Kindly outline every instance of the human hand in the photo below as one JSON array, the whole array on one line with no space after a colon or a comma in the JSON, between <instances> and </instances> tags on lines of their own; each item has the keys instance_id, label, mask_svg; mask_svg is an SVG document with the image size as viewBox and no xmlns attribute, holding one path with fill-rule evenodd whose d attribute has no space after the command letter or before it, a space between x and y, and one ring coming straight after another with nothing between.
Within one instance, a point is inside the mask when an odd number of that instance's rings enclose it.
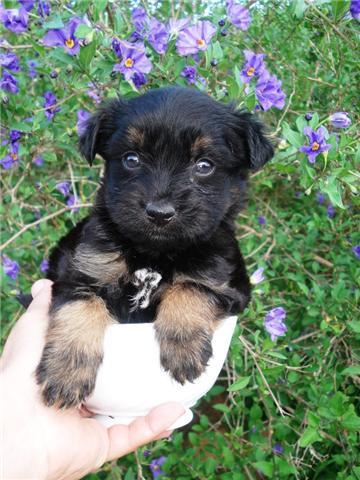
<instances>
[{"instance_id":1,"label":"human hand","mask_svg":"<svg viewBox=\"0 0 360 480\"><path fill-rule=\"evenodd\" d=\"M100 467L104 462L118 458L151 441L169 436L171 431L167 430L184 412L182 405L171 401L155 408L145 417L140 417L128 426L118 425L106 428L95 420L88 417L87 413L79 409L60 410L47 407L42 403L38 387L35 381L34 372L41 356L48 320L48 312L51 296L51 281L41 279L32 286L32 294L34 299L26 313L21 317L12 330L6 343L1 361L1 411L3 416L2 422L2 467L1 478L7 479L75 480Z\"/></svg>"}]
</instances>

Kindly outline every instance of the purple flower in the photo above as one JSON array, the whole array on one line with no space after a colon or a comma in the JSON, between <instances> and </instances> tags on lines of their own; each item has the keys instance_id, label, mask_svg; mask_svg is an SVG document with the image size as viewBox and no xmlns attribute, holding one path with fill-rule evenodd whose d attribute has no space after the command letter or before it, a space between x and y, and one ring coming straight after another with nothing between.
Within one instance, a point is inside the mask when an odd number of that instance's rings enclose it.
<instances>
[{"instance_id":1,"label":"purple flower","mask_svg":"<svg viewBox=\"0 0 360 480\"><path fill-rule=\"evenodd\" d=\"M357 20L360 21L360 0L351 0L350 7L350 12L352 17Z\"/></svg>"},{"instance_id":2,"label":"purple flower","mask_svg":"<svg viewBox=\"0 0 360 480\"><path fill-rule=\"evenodd\" d=\"M264 321L264 325L266 330L270 335L272 341L275 341L277 338L285 335L287 331L287 328L284 322L286 315L285 310L281 307L276 307L269 312L265 317Z\"/></svg>"},{"instance_id":3,"label":"purple flower","mask_svg":"<svg viewBox=\"0 0 360 480\"><path fill-rule=\"evenodd\" d=\"M309 141L309 145L300 147L299 151L306 154L310 163L315 163L316 156L325 151L329 150L332 146L330 144L326 144L325 135L325 129L321 126L317 131L313 131L310 126L305 126L303 132L308 137Z\"/></svg>"},{"instance_id":4,"label":"purple flower","mask_svg":"<svg viewBox=\"0 0 360 480\"><path fill-rule=\"evenodd\" d=\"M10 130L9 136L10 138L11 143L18 141L21 137L22 133L20 131L16 130Z\"/></svg>"},{"instance_id":5,"label":"purple flower","mask_svg":"<svg viewBox=\"0 0 360 480\"><path fill-rule=\"evenodd\" d=\"M42 273L46 273L49 267L49 261L47 259L43 259L40 265L40 270Z\"/></svg>"},{"instance_id":6,"label":"purple flower","mask_svg":"<svg viewBox=\"0 0 360 480\"><path fill-rule=\"evenodd\" d=\"M113 70L121 72L124 76L126 80L130 80L136 72L139 73L150 73L152 66L151 61L146 57L144 44L140 43L132 44L127 41L123 40L119 41L122 57L122 61L119 63L114 65Z\"/></svg>"},{"instance_id":7,"label":"purple flower","mask_svg":"<svg viewBox=\"0 0 360 480\"><path fill-rule=\"evenodd\" d=\"M37 156L33 159L32 163L37 166L39 167L43 166L44 162L44 158L41 156Z\"/></svg>"},{"instance_id":8,"label":"purple flower","mask_svg":"<svg viewBox=\"0 0 360 480\"><path fill-rule=\"evenodd\" d=\"M261 225L265 225L266 223L266 218L263 216L259 216L258 219L258 223Z\"/></svg>"},{"instance_id":9,"label":"purple flower","mask_svg":"<svg viewBox=\"0 0 360 480\"><path fill-rule=\"evenodd\" d=\"M120 44L119 40L118 40L115 38L114 37L111 43L112 48L115 54L120 58L122 58L122 56Z\"/></svg>"},{"instance_id":10,"label":"purple flower","mask_svg":"<svg viewBox=\"0 0 360 480\"><path fill-rule=\"evenodd\" d=\"M3 54L0 54L0 66L14 72L19 72L20 70L19 60L15 53L11 53L5 54L7 53Z\"/></svg>"},{"instance_id":11,"label":"purple flower","mask_svg":"<svg viewBox=\"0 0 360 480\"><path fill-rule=\"evenodd\" d=\"M248 29L251 21L248 9L241 5L235 4L233 0L226 1L226 8L227 14L231 23L236 27L244 31Z\"/></svg>"},{"instance_id":12,"label":"purple flower","mask_svg":"<svg viewBox=\"0 0 360 480\"><path fill-rule=\"evenodd\" d=\"M181 72L181 76L186 78L189 84L194 84L196 80L196 76L197 70L195 66L190 66L188 65L184 67L184 68Z\"/></svg>"},{"instance_id":13,"label":"purple flower","mask_svg":"<svg viewBox=\"0 0 360 480\"><path fill-rule=\"evenodd\" d=\"M35 0L18 0L20 4L24 7L27 12L31 11L33 9L35 2Z\"/></svg>"},{"instance_id":14,"label":"purple flower","mask_svg":"<svg viewBox=\"0 0 360 480\"><path fill-rule=\"evenodd\" d=\"M0 161L1 166L6 170L12 168L15 162L13 158L8 154L3 158Z\"/></svg>"},{"instance_id":15,"label":"purple flower","mask_svg":"<svg viewBox=\"0 0 360 480\"><path fill-rule=\"evenodd\" d=\"M145 28L147 25L149 20L145 10L141 7L137 7L132 10L132 14L131 16L132 22L137 32L142 32Z\"/></svg>"},{"instance_id":16,"label":"purple flower","mask_svg":"<svg viewBox=\"0 0 360 480\"><path fill-rule=\"evenodd\" d=\"M332 204L328 204L327 209L327 214L328 218L333 218L335 215L335 210L333 205Z\"/></svg>"},{"instance_id":17,"label":"purple flower","mask_svg":"<svg viewBox=\"0 0 360 480\"><path fill-rule=\"evenodd\" d=\"M176 44L177 50L180 55L185 56L198 53L200 51L204 51L207 49L210 42L216 31L215 26L209 21L199 21L195 26L184 28L179 34Z\"/></svg>"},{"instance_id":18,"label":"purple flower","mask_svg":"<svg viewBox=\"0 0 360 480\"><path fill-rule=\"evenodd\" d=\"M260 283L265 280L265 278L263 274L264 270L264 268L260 267L250 276L250 283L254 285L256 285Z\"/></svg>"},{"instance_id":19,"label":"purple flower","mask_svg":"<svg viewBox=\"0 0 360 480\"><path fill-rule=\"evenodd\" d=\"M79 136L83 134L86 128L86 123L89 118L90 118L91 114L87 111L80 109L77 113L77 132Z\"/></svg>"},{"instance_id":20,"label":"purple flower","mask_svg":"<svg viewBox=\"0 0 360 480\"><path fill-rule=\"evenodd\" d=\"M62 46L65 50L65 51L71 55L75 55L79 53L80 47L79 41L75 35L75 32L78 25L83 22L80 18L74 17L61 29L50 29L46 34L43 40L44 45L49 46Z\"/></svg>"},{"instance_id":21,"label":"purple flower","mask_svg":"<svg viewBox=\"0 0 360 480\"><path fill-rule=\"evenodd\" d=\"M9 146L9 150L7 155L0 161L0 163L5 170L7 170L13 167L13 166L18 160L19 143L15 141L12 141Z\"/></svg>"},{"instance_id":22,"label":"purple flower","mask_svg":"<svg viewBox=\"0 0 360 480\"><path fill-rule=\"evenodd\" d=\"M79 208L76 208L76 199L74 195L70 195L67 200L66 202L67 206L71 207L72 212L77 213L79 210Z\"/></svg>"},{"instance_id":23,"label":"purple flower","mask_svg":"<svg viewBox=\"0 0 360 480\"><path fill-rule=\"evenodd\" d=\"M266 68L263 60L266 55L264 54L257 54L249 50L244 50L245 59L246 61L241 72L241 78L244 83L249 83L252 78L256 76L257 77L261 76L265 72Z\"/></svg>"},{"instance_id":24,"label":"purple flower","mask_svg":"<svg viewBox=\"0 0 360 480\"><path fill-rule=\"evenodd\" d=\"M331 123L333 127L338 128L346 129L347 128L352 124L351 120L349 117L347 112L337 112L329 116L329 118Z\"/></svg>"},{"instance_id":25,"label":"purple flower","mask_svg":"<svg viewBox=\"0 0 360 480\"><path fill-rule=\"evenodd\" d=\"M255 92L257 99L262 107L265 111L269 109L274 106L279 109L283 108L285 104L285 99L286 95L281 89L282 82L274 75L271 75L265 70L258 80L255 88Z\"/></svg>"},{"instance_id":26,"label":"purple flower","mask_svg":"<svg viewBox=\"0 0 360 480\"><path fill-rule=\"evenodd\" d=\"M42 0L39 0L38 2L38 6L37 10L38 14L44 18L45 16L49 16L51 12L51 7L50 2Z\"/></svg>"},{"instance_id":27,"label":"purple flower","mask_svg":"<svg viewBox=\"0 0 360 480\"><path fill-rule=\"evenodd\" d=\"M281 444L278 443L273 446L272 450L275 455L280 455L284 453L284 449Z\"/></svg>"},{"instance_id":28,"label":"purple flower","mask_svg":"<svg viewBox=\"0 0 360 480\"><path fill-rule=\"evenodd\" d=\"M62 181L64 182L60 182L54 187L65 197L67 197L69 195L70 191L70 183L67 181Z\"/></svg>"},{"instance_id":29,"label":"purple flower","mask_svg":"<svg viewBox=\"0 0 360 480\"><path fill-rule=\"evenodd\" d=\"M28 62L27 60L28 70L29 75L31 78L35 78L37 75L36 66L37 68L37 62L34 60L29 60Z\"/></svg>"},{"instance_id":30,"label":"purple flower","mask_svg":"<svg viewBox=\"0 0 360 480\"><path fill-rule=\"evenodd\" d=\"M168 41L168 32L165 25L161 22L154 18L151 18L149 25L148 40L150 44L158 54L163 54L166 52Z\"/></svg>"},{"instance_id":31,"label":"purple flower","mask_svg":"<svg viewBox=\"0 0 360 480\"><path fill-rule=\"evenodd\" d=\"M357 246L352 247L352 250L355 255L357 258L358 259L360 260L360 245L355 245Z\"/></svg>"},{"instance_id":32,"label":"purple flower","mask_svg":"<svg viewBox=\"0 0 360 480\"><path fill-rule=\"evenodd\" d=\"M26 10L22 7L19 9L4 9L0 4L0 21L5 25L3 26L14 33L18 34L22 33L26 31L28 26L28 14Z\"/></svg>"},{"instance_id":33,"label":"purple flower","mask_svg":"<svg viewBox=\"0 0 360 480\"><path fill-rule=\"evenodd\" d=\"M147 81L146 77L143 73L139 72L135 72L132 78L132 80L134 84L137 89L141 88Z\"/></svg>"},{"instance_id":34,"label":"purple flower","mask_svg":"<svg viewBox=\"0 0 360 480\"><path fill-rule=\"evenodd\" d=\"M326 199L325 193L324 195L322 192L317 192L316 195L317 202L320 204L324 204Z\"/></svg>"},{"instance_id":35,"label":"purple flower","mask_svg":"<svg viewBox=\"0 0 360 480\"><path fill-rule=\"evenodd\" d=\"M0 88L1 88L5 91L15 94L19 92L18 83L17 79L5 70L3 72L3 76L0 80Z\"/></svg>"},{"instance_id":36,"label":"purple flower","mask_svg":"<svg viewBox=\"0 0 360 480\"><path fill-rule=\"evenodd\" d=\"M310 121L313 117L313 114L309 112L304 115L306 121Z\"/></svg>"},{"instance_id":37,"label":"purple flower","mask_svg":"<svg viewBox=\"0 0 360 480\"><path fill-rule=\"evenodd\" d=\"M147 449L146 448L143 452L143 456L145 457L149 457L151 454L152 453L151 450Z\"/></svg>"},{"instance_id":38,"label":"purple flower","mask_svg":"<svg viewBox=\"0 0 360 480\"><path fill-rule=\"evenodd\" d=\"M174 36L178 36L178 34L188 26L190 22L190 18L186 18L180 19L171 18L168 23L167 29L169 34Z\"/></svg>"},{"instance_id":39,"label":"purple flower","mask_svg":"<svg viewBox=\"0 0 360 480\"><path fill-rule=\"evenodd\" d=\"M161 470L162 465L165 463L166 459L166 457L164 456L160 456L160 457L151 461L150 465L150 469L152 473L153 477L154 480L165 473Z\"/></svg>"},{"instance_id":40,"label":"purple flower","mask_svg":"<svg viewBox=\"0 0 360 480\"><path fill-rule=\"evenodd\" d=\"M19 265L16 261L12 260L8 257L5 255L3 255L2 260L2 262L5 274L13 280L16 280L20 269Z\"/></svg>"},{"instance_id":41,"label":"purple flower","mask_svg":"<svg viewBox=\"0 0 360 480\"><path fill-rule=\"evenodd\" d=\"M86 92L89 97L95 101L95 103L99 103L102 101L102 97L101 96L96 89L96 86L91 82L87 85L91 88Z\"/></svg>"},{"instance_id":42,"label":"purple flower","mask_svg":"<svg viewBox=\"0 0 360 480\"><path fill-rule=\"evenodd\" d=\"M59 112L60 111L60 107L54 107L55 104L56 106L57 101L56 97L52 92L48 91L44 93L44 97L45 101L44 106L46 108L45 113L45 115L48 120L52 120L54 118L55 114Z\"/></svg>"}]
</instances>

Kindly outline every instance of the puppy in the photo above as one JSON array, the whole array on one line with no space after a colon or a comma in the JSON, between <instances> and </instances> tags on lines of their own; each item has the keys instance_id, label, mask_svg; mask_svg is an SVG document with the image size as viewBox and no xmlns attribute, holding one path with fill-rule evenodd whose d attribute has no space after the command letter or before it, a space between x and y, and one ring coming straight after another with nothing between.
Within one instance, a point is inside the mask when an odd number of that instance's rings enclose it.
<instances>
[{"instance_id":1,"label":"puppy","mask_svg":"<svg viewBox=\"0 0 360 480\"><path fill-rule=\"evenodd\" d=\"M162 367L178 382L193 381L203 372L212 353L211 339L220 318L243 311L250 299L250 284L234 233L234 221L244 201L248 172L259 168L273 156L273 147L264 135L262 127L251 114L240 112L230 105L224 105L195 90L172 87L153 90L130 100L113 100L101 107L88 121L86 130L80 139L80 151L91 165L97 153L105 159L105 173L92 212L61 240L51 255L48 277L54 281L50 320L45 346L36 374L46 404L67 407L79 404L93 391L98 368L103 359L102 342L107 325L117 322L153 322L160 347Z\"/></svg>"}]
</instances>

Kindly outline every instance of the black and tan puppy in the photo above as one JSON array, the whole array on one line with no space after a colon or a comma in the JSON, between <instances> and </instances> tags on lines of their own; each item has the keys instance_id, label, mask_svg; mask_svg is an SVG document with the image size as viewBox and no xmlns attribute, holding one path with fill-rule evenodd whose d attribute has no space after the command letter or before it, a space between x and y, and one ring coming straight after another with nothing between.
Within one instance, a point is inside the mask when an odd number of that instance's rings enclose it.
<instances>
[{"instance_id":1,"label":"black and tan puppy","mask_svg":"<svg viewBox=\"0 0 360 480\"><path fill-rule=\"evenodd\" d=\"M112 322L154 322L161 353L161 364L178 382L193 381L203 372L212 353L211 342L213 332L220 317L243 311L250 299L250 284L234 233L234 220L243 203L248 172L260 168L273 154L272 146L263 134L261 126L251 114L236 111L232 106L219 103L198 91L180 88L166 88L151 91L130 101L113 100L96 112L88 122L86 131L80 140L80 151L90 163L98 153L105 159L105 174L92 212L61 240L51 256L49 278L54 281L50 323L45 348L36 374L46 403L67 407L78 404L93 391L98 368L102 361L103 330Z\"/></svg>"}]
</instances>

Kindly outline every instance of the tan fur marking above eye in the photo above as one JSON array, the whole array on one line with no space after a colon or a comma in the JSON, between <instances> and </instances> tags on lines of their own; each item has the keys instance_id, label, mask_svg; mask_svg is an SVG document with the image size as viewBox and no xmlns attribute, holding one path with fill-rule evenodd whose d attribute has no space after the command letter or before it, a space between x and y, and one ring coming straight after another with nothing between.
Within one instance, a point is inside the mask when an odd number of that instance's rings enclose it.
<instances>
[{"instance_id":1,"label":"tan fur marking above eye","mask_svg":"<svg viewBox=\"0 0 360 480\"><path fill-rule=\"evenodd\" d=\"M95 279L99 285L114 283L121 277L126 277L128 272L125 260L116 252L101 252L83 244L80 244L76 250L73 261L74 267L79 271Z\"/></svg>"},{"instance_id":2,"label":"tan fur marking above eye","mask_svg":"<svg viewBox=\"0 0 360 480\"><path fill-rule=\"evenodd\" d=\"M130 141L135 144L139 146L142 146L144 142L144 132L141 131L136 128L131 126L127 130L127 135Z\"/></svg>"},{"instance_id":3,"label":"tan fur marking above eye","mask_svg":"<svg viewBox=\"0 0 360 480\"><path fill-rule=\"evenodd\" d=\"M197 137L193 144L191 149L193 154L195 152L198 150L204 149L210 147L212 144L213 143L211 138L206 136L201 136Z\"/></svg>"}]
</instances>

